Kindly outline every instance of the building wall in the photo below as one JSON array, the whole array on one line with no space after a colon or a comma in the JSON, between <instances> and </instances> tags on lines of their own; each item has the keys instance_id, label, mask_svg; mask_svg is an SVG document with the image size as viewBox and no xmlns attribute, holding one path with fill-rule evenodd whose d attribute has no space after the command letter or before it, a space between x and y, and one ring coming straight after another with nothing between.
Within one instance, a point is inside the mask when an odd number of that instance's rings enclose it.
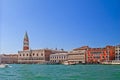
<instances>
[{"instance_id":1,"label":"building wall","mask_svg":"<svg viewBox=\"0 0 120 80\"><path fill-rule=\"evenodd\" d=\"M2 54L0 54L0 64L2 61L2 56L5 56Z\"/></svg>"},{"instance_id":2,"label":"building wall","mask_svg":"<svg viewBox=\"0 0 120 80\"><path fill-rule=\"evenodd\" d=\"M3 54L1 55L0 56L1 56L0 59L1 61L0 62L3 63L7 64L5 63L10 64L18 63L18 54Z\"/></svg>"},{"instance_id":3,"label":"building wall","mask_svg":"<svg viewBox=\"0 0 120 80\"><path fill-rule=\"evenodd\" d=\"M50 61L50 55L55 53L52 52L52 50L45 50L43 51L47 54L45 54L45 59L46 61Z\"/></svg>"},{"instance_id":4,"label":"building wall","mask_svg":"<svg viewBox=\"0 0 120 80\"><path fill-rule=\"evenodd\" d=\"M61 53L51 54L50 57L50 62L53 63L63 63L65 61L73 62L80 63L85 63L85 51L87 50L80 50L76 49L78 50L74 50L67 53Z\"/></svg>"},{"instance_id":5,"label":"building wall","mask_svg":"<svg viewBox=\"0 0 120 80\"><path fill-rule=\"evenodd\" d=\"M115 46L106 46L106 51L109 55L109 60L115 60Z\"/></svg>"},{"instance_id":6,"label":"building wall","mask_svg":"<svg viewBox=\"0 0 120 80\"><path fill-rule=\"evenodd\" d=\"M108 61L116 59L115 58L115 47L113 46L107 46L104 48L88 48L88 49L86 53L86 62L89 63L100 63L104 61Z\"/></svg>"},{"instance_id":7,"label":"building wall","mask_svg":"<svg viewBox=\"0 0 120 80\"><path fill-rule=\"evenodd\" d=\"M118 46L115 46L115 60L120 60L120 45L116 45Z\"/></svg>"},{"instance_id":8,"label":"building wall","mask_svg":"<svg viewBox=\"0 0 120 80\"><path fill-rule=\"evenodd\" d=\"M34 63L44 63L45 61L45 53L43 48L43 50L41 49L39 50L33 50L23 51L19 51L18 54L18 62L21 63L29 63L27 64Z\"/></svg>"},{"instance_id":9,"label":"building wall","mask_svg":"<svg viewBox=\"0 0 120 80\"><path fill-rule=\"evenodd\" d=\"M87 55L86 53L87 56L86 57L87 61L86 59L87 63L95 63L100 62L103 58L104 50L103 52L102 48L90 48L87 50Z\"/></svg>"},{"instance_id":10,"label":"building wall","mask_svg":"<svg viewBox=\"0 0 120 80\"><path fill-rule=\"evenodd\" d=\"M55 54L55 52L61 52L59 50L55 51L57 50L45 49L39 49L35 50L30 50L18 51L18 62L21 63L29 63L27 64L34 63L39 63L39 64L48 62L50 59L50 54ZM64 52L63 50L62 52Z\"/></svg>"},{"instance_id":11,"label":"building wall","mask_svg":"<svg viewBox=\"0 0 120 80\"><path fill-rule=\"evenodd\" d=\"M68 53L54 53L56 54L51 54L50 57L50 63L62 63L68 59Z\"/></svg>"},{"instance_id":12,"label":"building wall","mask_svg":"<svg viewBox=\"0 0 120 80\"><path fill-rule=\"evenodd\" d=\"M75 50L68 53L68 61L70 62L71 61L79 63L85 63L85 51L87 50Z\"/></svg>"}]
</instances>

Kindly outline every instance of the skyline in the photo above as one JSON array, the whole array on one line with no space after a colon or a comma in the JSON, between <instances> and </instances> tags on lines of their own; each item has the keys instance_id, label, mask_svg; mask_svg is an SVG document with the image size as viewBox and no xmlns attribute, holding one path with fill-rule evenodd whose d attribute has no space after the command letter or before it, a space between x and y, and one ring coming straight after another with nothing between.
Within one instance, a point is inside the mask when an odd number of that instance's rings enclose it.
<instances>
[{"instance_id":1,"label":"skyline","mask_svg":"<svg viewBox=\"0 0 120 80\"><path fill-rule=\"evenodd\" d=\"M119 5L120 1L118 0L105 0L107 1L101 0L91 0L93 1L85 0L78 0L74 1L70 0L50 0L52 1L47 0L43 1L44 0L35 0L37 1L29 0L2 0L1 2L2 4L1 9L1 18L0 23L1 21L0 38L0 53L17 53L18 50L22 50L23 46L23 40L25 32L27 31L29 39L31 49L52 48L56 48L60 49L62 48L66 50L70 50L81 46L87 45L91 47L103 47L107 45L118 45L120 42L120 36L119 38L120 30L119 32L120 26L120 7Z\"/></svg>"}]
</instances>

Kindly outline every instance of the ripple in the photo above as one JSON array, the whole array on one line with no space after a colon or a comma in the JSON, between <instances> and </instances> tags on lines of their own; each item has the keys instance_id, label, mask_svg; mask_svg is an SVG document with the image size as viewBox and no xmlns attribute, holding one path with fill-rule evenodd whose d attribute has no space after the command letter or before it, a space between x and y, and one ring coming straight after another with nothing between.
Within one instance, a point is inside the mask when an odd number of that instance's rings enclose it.
<instances>
[{"instance_id":1,"label":"ripple","mask_svg":"<svg viewBox=\"0 0 120 80\"><path fill-rule=\"evenodd\" d=\"M15 64L14 64L10 66L14 66L12 68L0 69L0 80L120 80L120 65L118 66L108 65L110 66L106 65L72 65L68 66L62 65L41 65L37 64L33 65Z\"/></svg>"}]
</instances>

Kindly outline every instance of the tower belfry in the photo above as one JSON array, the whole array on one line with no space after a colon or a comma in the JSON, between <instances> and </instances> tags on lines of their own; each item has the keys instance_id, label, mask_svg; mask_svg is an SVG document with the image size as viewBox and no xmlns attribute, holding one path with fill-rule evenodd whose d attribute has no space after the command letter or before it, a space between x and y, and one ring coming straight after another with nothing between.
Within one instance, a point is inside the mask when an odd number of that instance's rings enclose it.
<instances>
[{"instance_id":1,"label":"tower belfry","mask_svg":"<svg viewBox=\"0 0 120 80\"><path fill-rule=\"evenodd\" d=\"M29 40L27 32L26 32L24 36L23 45L23 51L28 50L29 50Z\"/></svg>"}]
</instances>

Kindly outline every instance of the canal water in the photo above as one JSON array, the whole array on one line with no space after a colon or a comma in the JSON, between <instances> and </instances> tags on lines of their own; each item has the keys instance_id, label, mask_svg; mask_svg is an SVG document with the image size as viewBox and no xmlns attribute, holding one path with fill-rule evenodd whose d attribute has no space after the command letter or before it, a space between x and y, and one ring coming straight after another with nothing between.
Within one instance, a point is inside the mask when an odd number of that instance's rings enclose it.
<instances>
[{"instance_id":1,"label":"canal water","mask_svg":"<svg viewBox=\"0 0 120 80\"><path fill-rule=\"evenodd\" d=\"M32 64L11 64L9 68L0 68L0 80L120 80L120 65L48 65Z\"/></svg>"}]
</instances>

